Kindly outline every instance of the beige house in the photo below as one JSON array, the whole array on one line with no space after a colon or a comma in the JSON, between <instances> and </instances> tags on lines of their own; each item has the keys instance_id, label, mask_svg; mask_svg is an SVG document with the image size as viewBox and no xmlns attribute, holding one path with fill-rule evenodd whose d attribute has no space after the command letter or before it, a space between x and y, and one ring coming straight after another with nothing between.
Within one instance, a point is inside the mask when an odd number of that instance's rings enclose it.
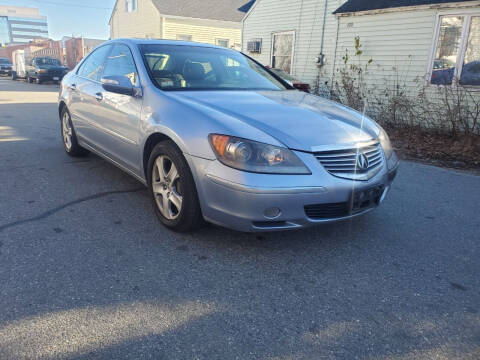
<instances>
[{"instance_id":1,"label":"beige house","mask_svg":"<svg viewBox=\"0 0 480 360\"><path fill-rule=\"evenodd\" d=\"M133 37L138 38L152 38L193 41L214 44L230 48L241 49L241 37L242 19L255 0L204 0L200 1L184 0L117 0L109 22L111 38Z\"/></svg>"}]
</instances>

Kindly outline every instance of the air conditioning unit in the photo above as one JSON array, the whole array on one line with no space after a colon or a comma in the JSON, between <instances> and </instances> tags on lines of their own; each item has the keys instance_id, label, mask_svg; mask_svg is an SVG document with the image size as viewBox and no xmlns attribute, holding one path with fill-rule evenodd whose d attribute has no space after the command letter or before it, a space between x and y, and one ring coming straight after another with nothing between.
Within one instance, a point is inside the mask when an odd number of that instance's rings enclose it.
<instances>
[{"instance_id":1,"label":"air conditioning unit","mask_svg":"<svg viewBox=\"0 0 480 360\"><path fill-rule=\"evenodd\" d=\"M247 42L247 51L251 53L261 53L262 41L262 39L254 39Z\"/></svg>"}]
</instances>

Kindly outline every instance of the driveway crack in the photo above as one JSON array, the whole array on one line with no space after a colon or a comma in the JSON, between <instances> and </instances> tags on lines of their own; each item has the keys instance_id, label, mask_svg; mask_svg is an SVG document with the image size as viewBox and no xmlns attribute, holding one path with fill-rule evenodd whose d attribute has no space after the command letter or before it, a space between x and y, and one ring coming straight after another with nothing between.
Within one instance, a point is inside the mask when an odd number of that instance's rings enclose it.
<instances>
[{"instance_id":1,"label":"driveway crack","mask_svg":"<svg viewBox=\"0 0 480 360\"><path fill-rule=\"evenodd\" d=\"M140 187L142 188L137 188L125 190L118 190L102 192L74 200L54 208L46 211L36 216L29 218L8 223L0 226L0 232L9 228L10 228L27 223L45 219L46 218L53 215L58 212L66 208L88 201L93 200L111 195L118 194L132 193L141 191L145 189L145 187Z\"/></svg>"}]
</instances>

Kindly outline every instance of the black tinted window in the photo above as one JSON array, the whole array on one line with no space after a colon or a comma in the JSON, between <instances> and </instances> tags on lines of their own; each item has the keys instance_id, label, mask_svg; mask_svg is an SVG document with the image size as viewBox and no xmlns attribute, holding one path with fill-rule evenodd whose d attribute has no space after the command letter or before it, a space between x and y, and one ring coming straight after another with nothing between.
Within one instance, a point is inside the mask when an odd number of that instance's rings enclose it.
<instances>
[{"instance_id":1,"label":"black tinted window","mask_svg":"<svg viewBox=\"0 0 480 360\"><path fill-rule=\"evenodd\" d=\"M100 77L103 69L103 64L106 56L111 48L111 46L103 46L95 50L88 57L83 63L79 69L77 73L79 75L93 80L100 81Z\"/></svg>"},{"instance_id":2,"label":"black tinted window","mask_svg":"<svg viewBox=\"0 0 480 360\"><path fill-rule=\"evenodd\" d=\"M132 85L136 86L138 78L136 67L131 53L128 47L124 45L119 44L115 45L113 50L110 54L105 64L105 69L102 76L125 76L131 81Z\"/></svg>"}]
</instances>

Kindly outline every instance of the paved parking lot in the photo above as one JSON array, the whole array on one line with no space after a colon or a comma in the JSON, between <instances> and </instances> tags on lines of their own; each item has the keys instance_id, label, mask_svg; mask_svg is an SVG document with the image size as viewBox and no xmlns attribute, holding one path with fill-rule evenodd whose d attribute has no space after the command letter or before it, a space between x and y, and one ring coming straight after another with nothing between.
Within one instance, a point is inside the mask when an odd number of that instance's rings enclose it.
<instances>
[{"instance_id":1,"label":"paved parking lot","mask_svg":"<svg viewBox=\"0 0 480 360\"><path fill-rule=\"evenodd\" d=\"M108 163L93 155L83 159L71 159L63 152L56 105L58 87L54 85L35 85L0 78L0 359L390 359L480 359L480 177L404 161L388 199L379 210L351 221L299 231L257 235L239 233L211 226L192 234L181 235L165 230L153 216L146 190L138 182Z\"/></svg>"}]
</instances>

